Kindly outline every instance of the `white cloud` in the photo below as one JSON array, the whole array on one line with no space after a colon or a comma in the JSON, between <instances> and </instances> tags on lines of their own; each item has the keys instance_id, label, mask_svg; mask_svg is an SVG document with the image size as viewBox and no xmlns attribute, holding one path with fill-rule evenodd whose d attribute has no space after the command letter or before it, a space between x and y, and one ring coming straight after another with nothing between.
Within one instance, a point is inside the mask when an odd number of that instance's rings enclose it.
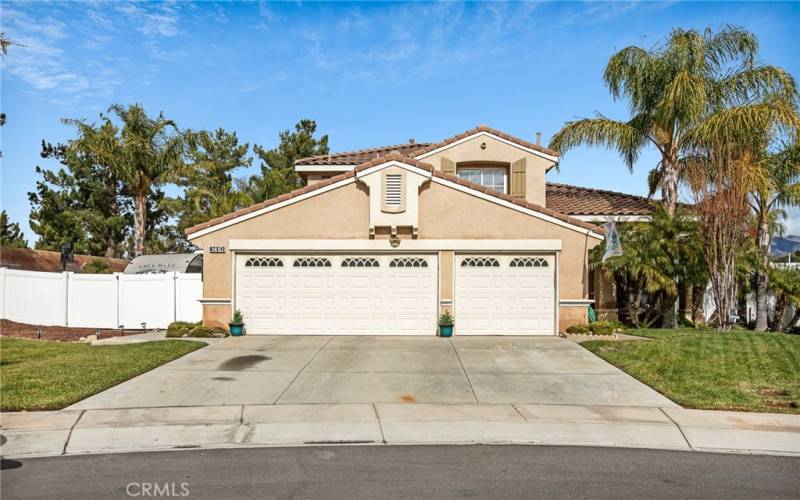
<instances>
[{"instance_id":1,"label":"white cloud","mask_svg":"<svg viewBox=\"0 0 800 500\"><path fill-rule=\"evenodd\" d=\"M148 4L130 3L116 4L116 10L120 13L124 14L136 29L147 36L153 37L157 36L168 37L175 37L180 33L179 24L179 15L176 7L169 3ZM153 9L151 5L157 6Z\"/></svg>"}]
</instances>

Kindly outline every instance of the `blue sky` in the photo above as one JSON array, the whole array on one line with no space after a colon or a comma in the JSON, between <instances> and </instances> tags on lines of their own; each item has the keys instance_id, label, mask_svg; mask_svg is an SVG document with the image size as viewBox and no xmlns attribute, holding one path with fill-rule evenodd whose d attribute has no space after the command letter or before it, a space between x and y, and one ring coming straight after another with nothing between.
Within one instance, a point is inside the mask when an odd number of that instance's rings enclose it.
<instances>
[{"instance_id":1,"label":"blue sky","mask_svg":"<svg viewBox=\"0 0 800 500\"><path fill-rule=\"evenodd\" d=\"M32 244L36 236L28 229L28 193L36 183L35 166L56 167L39 157L41 139L56 143L72 137L73 131L59 122L62 117L94 119L112 103L141 102L152 114L162 110L182 128L234 129L243 141L273 147L279 131L290 127L301 118L314 118L336 151L399 143L407 140L436 141L483 123L530 140L541 130L545 141L567 120L600 112L620 119L627 116L624 104L612 101L602 84L601 74L610 54L630 44L652 46L674 27L718 27L724 23L740 25L756 33L761 43L761 58L800 77L800 52L797 48L800 3L401 3L242 3L2 2L2 31L26 47L12 47L2 61L2 109L9 117L2 131L2 207L21 224ZM655 153L645 154L631 175L613 152L586 148L566 153L559 173L548 174L551 181L645 194L647 171L656 164ZM789 219L790 231L800 233L800 217L795 211Z\"/></svg>"}]
</instances>

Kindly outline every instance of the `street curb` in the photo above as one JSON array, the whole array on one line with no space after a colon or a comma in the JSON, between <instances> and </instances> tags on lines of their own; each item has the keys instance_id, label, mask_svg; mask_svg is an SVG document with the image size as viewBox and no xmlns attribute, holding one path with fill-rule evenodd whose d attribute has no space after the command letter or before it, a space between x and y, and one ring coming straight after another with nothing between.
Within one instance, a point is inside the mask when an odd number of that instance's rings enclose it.
<instances>
[{"instance_id":1,"label":"street curb","mask_svg":"<svg viewBox=\"0 0 800 500\"><path fill-rule=\"evenodd\" d=\"M520 404L464 405L372 403L349 404L253 405L120 409L2 414L2 444L0 452L4 458L23 458L196 449L366 445L370 446L507 444L513 445L613 447L800 457L800 415L739 413L647 407L605 407Z\"/></svg>"}]
</instances>

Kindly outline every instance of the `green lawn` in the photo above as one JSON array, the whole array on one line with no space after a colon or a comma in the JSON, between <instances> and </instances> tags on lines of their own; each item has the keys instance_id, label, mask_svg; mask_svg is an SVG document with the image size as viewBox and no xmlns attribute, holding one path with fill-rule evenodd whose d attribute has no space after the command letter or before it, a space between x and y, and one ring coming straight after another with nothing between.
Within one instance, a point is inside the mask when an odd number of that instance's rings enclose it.
<instances>
[{"instance_id":1,"label":"green lawn","mask_svg":"<svg viewBox=\"0 0 800 500\"><path fill-rule=\"evenodd\" d=\"M5 411L30 410L53 410L62 408L204 346L202 342L184 341L163 341L111 346L92 346L85 343L44 341L2 337L0 341L0 408Z\"/></svg>"},{"instance_id":2,"label":"green lawn","mask_svg":"<svg viewBox=\"0 0 800 500\"><path fill-rule=\"evenodd\" d=\"M777 333L760 333L737 331L726 333L708 330L635 330L626 333L653 338L648 341L589 341L581 343L584 347L685 407L707 409L800 413L800 336Z\"/></svg>"}]
</instances>

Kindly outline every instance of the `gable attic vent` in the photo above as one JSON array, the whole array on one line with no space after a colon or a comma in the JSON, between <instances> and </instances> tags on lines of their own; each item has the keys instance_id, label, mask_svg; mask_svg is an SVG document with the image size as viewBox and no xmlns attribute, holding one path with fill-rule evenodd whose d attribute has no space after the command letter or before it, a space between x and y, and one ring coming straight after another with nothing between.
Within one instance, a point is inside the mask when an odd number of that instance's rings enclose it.
<instances>
[{"instance_id":1,"label":"gable attic vent","mask_svg":"<svg viewBox=\"0 0 800 500\"><path fill-rule=\"evenodd\" d=\"M390 212L395 213L405 211L405 204L404 193L405 189L404 174L400 172L384 173L383 182L383 199L382 208L384 212Z\"/></svg>"}]
</instances>

